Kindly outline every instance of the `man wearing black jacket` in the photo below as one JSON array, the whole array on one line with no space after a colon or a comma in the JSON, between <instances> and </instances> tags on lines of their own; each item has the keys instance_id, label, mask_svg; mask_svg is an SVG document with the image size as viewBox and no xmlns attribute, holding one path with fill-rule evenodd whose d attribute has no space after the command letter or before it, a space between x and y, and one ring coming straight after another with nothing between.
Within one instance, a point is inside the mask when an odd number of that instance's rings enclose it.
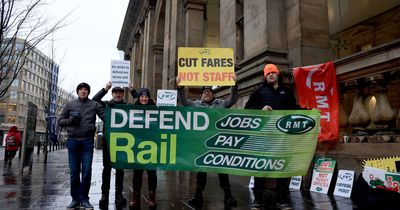
<instances>
[{"instance_id":1,"label":"man wearing black jacket","mask_svg":"<svg viewBox=\"0 0 400 210\"><path fill-rule=\"evenodd\" d=\"M292 92L286 88L280 85L279 77L279 69L273 64L267 64L264 69L264 81L263 86L252 93L248 101L245 106L245 109L274 110L291 110L298 109L295 98ZM282 209L291 209L290 205L290 201L288 195L288 178L278 178L276 182L277 208ZM255 199L251 205L251 209L261 209L263 202L263 195L265 188L266 180L265 178L255 177L254 186L253 191Z\"/></svg>"},{"instance_id":2,"label":"man wearing black jacket","mask_svg":"<svg viewBox=\"0 0 400 210\"><path fill-rule=\"evenodd\" d=\"M102 184L101 188L102 190L102 196L99 202L99 207L102 209L107 209L109 202L109 195L111 175L111 166L110 153L106 141L104 134L102 140L103 156L103 161ZM97 101L104 109L106 105L111 107L117 104L126 104L123 99L124 93L125 92L123 88L117 86L112 89L112 99L109 101L102 101L101 99L107 94L108 90L112 88L112 83L108 82L105 87L100 90L93 98L92 100ZM115 190L115 205L120 206L125 206L127 202L122 193L123 191L123 187L124 169L116 169ZM136 95L136 91L131 88L133 86L130 85L131 91L131 95L134 96ZM104 133L104 126L103 131Z\"/></svg>"}]
</instances>

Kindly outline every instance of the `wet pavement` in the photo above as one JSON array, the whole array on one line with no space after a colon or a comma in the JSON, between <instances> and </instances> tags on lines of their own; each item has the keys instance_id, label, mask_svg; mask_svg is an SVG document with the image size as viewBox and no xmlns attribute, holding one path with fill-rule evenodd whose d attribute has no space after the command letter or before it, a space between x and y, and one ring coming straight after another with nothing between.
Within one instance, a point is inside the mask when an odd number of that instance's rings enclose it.
<instances>
[{"instance_id":1,"label":"wet pavement","mask_svg":"<svg viewBox=\"0 0 400 210\"><path fill-rule=\"evenodd\" d=\"M43 154L36 155L36 147L33 162L33 167L32 171L25 169L23 176L19 175L19 163L18 156L13 160L13 164L11 168L3 168L4 148L0 148L0 182L0 209L14 210L19 209L66 209L66 207L71 201L69 185L69 174L67 153L67 149L62 149L54 151L48 153L48 163L43 163ZM193 209L187 203L187 199L191 197L196 185L196 174L188 172L158 171L158 183L156 199L158 205L157 209L165 210L174 209ZM318 193L305 191L290 191L290 197L293 205L293 209L344 210L353 209L352 201L347 198L330 196ZM226 209L223 203L223 191L219 187L218 178L216 174L209 174L206 189L203 194L204 198L204 202L202 210ZM92 171L92 182L89 196L91 203L95 209L99 209L99 200L101 196L101 187L102 155L101 150L95 150ZM230 176L230 180L234 197L238 200L238 205L235 209L250 209L249 205L250 195L248 185L249 181L249 177L234 176ZM130 202L132 191L132 180L133 174L132 170L125 170L124 189L124 197ZM110 200L109 209L129 209L128 207L118 208L114 205L114 184L115 172L113 169L110 196ZM146 203L147 197L147 180L146 173L144 173L142 192L142 209L148 209ZM272 191L265 193L268 201L265 209L274 209Z\"/></svg>"}]
</instances>

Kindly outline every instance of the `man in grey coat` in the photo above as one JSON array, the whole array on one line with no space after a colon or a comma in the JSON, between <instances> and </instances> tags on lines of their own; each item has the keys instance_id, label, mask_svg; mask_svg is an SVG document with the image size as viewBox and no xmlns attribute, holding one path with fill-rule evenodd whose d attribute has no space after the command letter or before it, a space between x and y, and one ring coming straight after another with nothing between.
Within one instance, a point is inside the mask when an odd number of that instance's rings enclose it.
<instances>
[{"instance_id":1,"label":"man in grey coat","mask_svg":"<svg viewBox=\"0 0 400 210\"><path fill-rule=\"evenodd\" d=\"M104 110L100 104L88 98L90 91L90 86L86 83L80 83L76 89L78 96L78 98L68 102L64 107L58 122L60 127L66 128L68 136L67 143L69 163L70 173L70 182L72 202L70 204L66 209L75 209L80 207L86 210L92 210L93 206L89 202L89 197L88 197L90 186L94 143L94 139L96 128L95 123L97 114L104 121Z\"/></svg>"},{"instance_id":2,"label":"man in grey coat","mask_svg":"<svg viewBox=\"0 0 400 210\"><path fill-rule=\"evenodd\" d=\"M183 85L178 87L178 99L180 103L184 106L200 107L215 108L228 108L235 104L238 98L238 86L236 85L231 87L231 93L227 99L218 99L214 97L214 91L211 86L203 86L201 93L201 98L197 100L191 100L186 98ZM188 200L188 204L196 208L201 208L203 202L203 198L202 193L205 188L207 180L207 172L198 172L197 175L196 186L196 190L194 196ZM229 178L228 174L223 174L219 173L218 175L220 184L220 186L224 191L224 203L226 208L232 207L236 207L237 203L236 199L232 196L230 187ZM178 86L180 82L179 76L176 79ZM233 79L236 81L236 74Z\"/></svg>"}]
</instances>

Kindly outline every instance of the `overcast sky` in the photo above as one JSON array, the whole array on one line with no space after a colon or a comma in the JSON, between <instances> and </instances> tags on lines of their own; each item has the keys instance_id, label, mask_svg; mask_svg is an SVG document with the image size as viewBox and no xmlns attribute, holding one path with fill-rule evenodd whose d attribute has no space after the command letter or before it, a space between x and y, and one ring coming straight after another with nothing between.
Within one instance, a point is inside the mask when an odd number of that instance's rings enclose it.
<instances>
[{"instance_id":1,"label":"overcast sky","mask_svg":"<svg viewBox=\"0 0 400 210\"><path fill-rule=\"evenodd\" d=\"M59 85L66 90L75 92L75 87L81 82L87 82L91 87L91 91L89 98L93 97L110 79L110 61L123 59L122 53L117 50L117 44L125 14L129 0L52 0L50 6L46 9L46 13L57 19L61 18L72 11L67 20L68 25L55 34L55 62L60 64ZM48 55L49 44L44 44L38 48ZM104 99L111 98L110 93Z\"/></svg>"}]
</instances>

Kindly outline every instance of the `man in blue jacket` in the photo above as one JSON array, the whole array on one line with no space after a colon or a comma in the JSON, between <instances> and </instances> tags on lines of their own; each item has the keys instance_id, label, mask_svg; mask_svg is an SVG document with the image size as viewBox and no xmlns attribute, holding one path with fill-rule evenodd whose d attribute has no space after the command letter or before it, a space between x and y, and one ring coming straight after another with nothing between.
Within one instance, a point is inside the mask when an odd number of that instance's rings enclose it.
<instances>
[{"instance_id":1,"label":"man in blue jacket","mask_svg":"<svg viewBox=\"0 0 400 210\"><path fill-rule=\"evenodd\" d=\"M91 182L91 175L95 133L96 129L95 123L97 114L104 121L104 111L100 104L88 98L90 91L90 86L86 83L80 83L76 89L78 95L77 99L67 102L64 107L58 122L60 127L66 128L68 137L67 142L68 153L70 173L70 182L72 202L70 204L66 209L75 209L80 207L86 210L92 210L93 206L90 204L88 196Z\"/></svg>"}]
</instances>

